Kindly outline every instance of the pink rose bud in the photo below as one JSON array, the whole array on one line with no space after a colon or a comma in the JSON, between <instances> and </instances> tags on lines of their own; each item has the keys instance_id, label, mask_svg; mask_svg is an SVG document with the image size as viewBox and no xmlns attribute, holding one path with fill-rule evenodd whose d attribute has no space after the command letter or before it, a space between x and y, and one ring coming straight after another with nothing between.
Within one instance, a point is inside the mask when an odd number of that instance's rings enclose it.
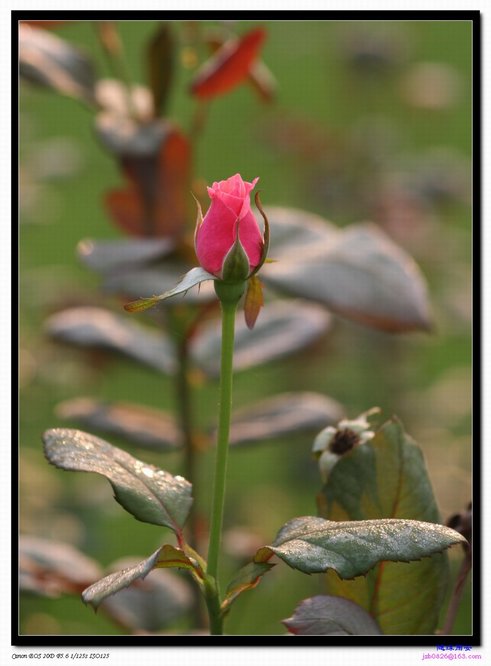
<instances>
[{"instance_id":1,"label":"pink rose bud","mask_svg":"<svg viewBox=\"0 0 491 666\"><path fill-rule=\"evenodd\" d=\"M247 279L264 260L263 253L265 246L264 239L250 205L250 193L259 179L254 179L252 183L246 182L237 174L225 180L213 183L212 187L207 188L211 200L211 204L203 220L198 222L195 238L195 250L200 265L208 272L226 281L229 277L226 273L230 272L230 278L235 279L233 272L240 279ZM237 232L240 243L238 258L232 257L231 250L237 247ZM228 256L225 273L225 261Z\"/></svg>"}]
</instances>

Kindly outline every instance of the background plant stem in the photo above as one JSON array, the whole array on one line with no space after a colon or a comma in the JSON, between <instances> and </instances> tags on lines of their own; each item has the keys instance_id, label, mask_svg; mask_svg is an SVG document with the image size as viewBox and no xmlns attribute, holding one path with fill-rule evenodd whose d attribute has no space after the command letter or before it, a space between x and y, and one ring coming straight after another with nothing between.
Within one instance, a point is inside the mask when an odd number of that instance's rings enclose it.
<instances>
[{"instance_id":1,"label":"background plant stem","mask_svg":"<svg viewBox=\"0 0 491 666\"><path fill-rule=\"evenodd\" d=\"M185 477L193 484L193 494L196 499L198 492L198 483L196 465L196 453L194 443L192 424L193 420L191 400L191 394L188 376L189 359L187 339L185 336L178 345L178 368L176 378L176 397L178 417L183 439ZM201 592L197 587L193 585L193 618L195 627L202 628L206 626L206 617L203 612ZM197 516L194 502L190 511L187 523L188 534L187 539L190 546L195 549L199 549L198 526Z\"/></svg>"},{"instance_id":2,"label":"background plant stem","mask_svg":"<svg viewBox=\"0 0 491 666\"><path fill-rule=\"evenodd\" d=\"M115 22L103 21L94 23L95 28L100 41L114 74L124 86L127 108L129 115L133 117L137 117L137 112L131 94L131 80L128 71L124 55L122 43Z\"/></svg>"},{"instance_id":3,"label":"background plant stem","mask_svg":"<svg viewBox=\"0 0 491 666\"><path fill-rule=\"evenodd\" d=\"M179 425L182 433L184 453L184 475L193 485L194 497L197 493L196 463L192 427L192 418L190 389L188 379L188 349L187 340L183 339L178 346L178 368L176 378L176 399L178 410ZM194 549L198 548L196 513L192 506L187 523L189 531L188 542Z\"/></svg>"},{"instance_id":4,"label":"background plant stem","mask_svg":"<svg viewBox=\"0 0 491 666\"><path fill-rule=\"evenodd\" d=\"M439 633L442 635L451 635L457 614L462 598L465 587L465 583L468 575L472 567L472 560L471 549L469 548L466 552L457 576L456 582L455 584L445 620L444 626Z\"/></svg>"}]
</instances>

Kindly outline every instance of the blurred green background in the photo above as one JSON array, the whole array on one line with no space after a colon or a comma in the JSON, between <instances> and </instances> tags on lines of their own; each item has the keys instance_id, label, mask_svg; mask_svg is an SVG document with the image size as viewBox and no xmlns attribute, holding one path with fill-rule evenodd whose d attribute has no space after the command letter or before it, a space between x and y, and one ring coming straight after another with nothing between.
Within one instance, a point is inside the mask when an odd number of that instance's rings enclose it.
<instances>
[{"instance_id":1,"label":"blurred green background","mask_svg":"<svg viewBox=\"0 0 491 666\"><path fill-rule=\"evenodd\" d=\"M471 230L470 203L472 23L468 21L291 21L265 21L268 36L262 57L278 82L277 100L264 105L246 84L212 102L206 127L196 147L194 175L210 183L238 172L248 181L259 175L263 205L291 206L318 213L338 226L370 218L416 259L428 280L434 321L434 332L391 336L337 318L323 341L285 361L271 363L237 375L235 386L235 406L284 390L316 390L337 399L351 417L377 404L386 417L396 413L424 452L443 519L461 510L471 498ZM45 316L69 304L109 304L119 312L120 303L98 292L98 278L79 264L74 251L81 238L115 238L121 235L103 211L103 193L123 182L116 164L96 141L91 114L75 101L23 83L20 100L21 142L20 320L21 324L21 531L71 543L104 565L126 555L146 557L163 542L162 530L136 521L113 501L107 481L91 475L61 473L44 462L40 437L45 429L65 425L54 416L54 406L64 399L85 395L172 409L174 397L170 380L122 359L104 360L53 344L42 334ZM315 495L321 483L308 438L233 451L230 462L225 525L252 527L268 543L287 519L316 512ZM226 623L229 633L282 634L280 620L290 616L299 600L319 592L320 580L278 566L256 590L241 597ZM21 634L116 634L121 632L101 614L96 615L75 597L48 600L26 595L21 604ZM145 82L144 47L156 28L156 22L128 21L119 24L132 81ZM79 23L60 27L55 34L85 50L96 61L99 76L110 76L92 25ZM194 106L186 90L190 72L178 66L168 114L186 130L190 125ZM197 376L198 422L205 427L216 404L216 384L202 386ZM181 470L178 454L159 456L133 449L114 438L110 441L176 474ZM209 502L212 454L200 457L200 504ZM468 590L454 632L471 633L470 595ZM241 33L259 23L245 21L235 26ZM450 555L454 570L462 557L457 548ZM224 566L224 577L237 566L230 562ZM176 36L183 29L175 22Z\"/></svg>"}]
</instances>

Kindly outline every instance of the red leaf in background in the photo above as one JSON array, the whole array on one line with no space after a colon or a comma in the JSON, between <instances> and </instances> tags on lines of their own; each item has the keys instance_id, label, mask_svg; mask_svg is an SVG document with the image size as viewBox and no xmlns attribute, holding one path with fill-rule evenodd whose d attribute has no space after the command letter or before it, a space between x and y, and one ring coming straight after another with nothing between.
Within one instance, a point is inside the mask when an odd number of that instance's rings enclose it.
<instances>
[{"instance_id":1,"label":"red leaf in background","mask_svg":"<svg viewBox=\"0 0 491 666\"><path fill-rule=\"evenodd\" d=\"M30 25L31 27L47 29L56 28L62 25L69 23L73 23L75 21L66 21L60 20L56 21L56 20L52 21L46 20L23 20L19 23Z\"/></svg>"},{"instance_id":2,"label":"red leaf in background","mask_svg":"<svg viewBox=\"0 0 491 666\"><path fill-rule=\"evenodd\" d=\"M164 138L157 153L152 155L138 156L123 156L120 162L121 166L129 181L126 188L108 192L105 197L105 203L111 215L119 227L133 236L180 237L184 232L187 220L187 210L190 187L189 183L191 154L189 142L178 130L172 129Z\"/></svg>"},{"instance_id":3,"label":"red leaf in background","mask_svg":"<svg viewBox=\"0 0 491 666\"><path fill-rule=\"evenodd\" d=\"M211 58L199 69L191 85L191 94L204 99L213 97L227 92L248 78L251 69L258 55L260 49L266 36L266 32L262 29L255 29L239 39L233 39L229 40L213 54Z\"/></svg>"},{"instance_id":4,"label":"red leaf in background","mask_svg":"<svg viewBox=\"0 0 491 666\"><path fill-rule=\"evenodd\" d=\"M138 193L134 187L130 186L125 190L114 190L107 193L105 197L105 203L111 215L115 220L118 226L130 235L143 236L142 228L143 208Z\"/></svg>"},{"instance_id":5,"label":"red leaf in background","mask_svg":"<svg viewBox=\"0 0 491 666\"><path fill-rule=\"evenodd\" d=\"M264 102L269 102L273 101L276 95L277 85L275 78L263 61L258 58L251 65L248 76L248 80L251 85L259 96ZM220 32L215 32L208 34L206 41L213 54L225 43L226 37Z\"/></svg>"}]
</instances>

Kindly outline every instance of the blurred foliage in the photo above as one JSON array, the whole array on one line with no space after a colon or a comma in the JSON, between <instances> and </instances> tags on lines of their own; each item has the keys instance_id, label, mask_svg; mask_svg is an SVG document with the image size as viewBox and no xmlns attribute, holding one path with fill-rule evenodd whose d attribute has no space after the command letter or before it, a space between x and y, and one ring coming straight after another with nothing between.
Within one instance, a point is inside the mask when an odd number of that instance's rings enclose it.
<instances>
[{"instance_id":1,"label":"blurred foliage","mask_svg":"<svg viewBox=\"0 0 491 666\"><path fill-rule=\"evenodd\" d=\"M423 450L442 517L459 512L470 498L471 354L470 320L471 287L470 159L471 153L471 23L467 21L323 21L265 21L267 36L261 55L276 78L277 101L267 106L259 105L251 86L243 86L211 104L195 149L195 172L206 184L239 171L247 180L259 175L263 205L295 206L324 216L337 225L372 220L415 258L429 282L434 322L433 332L393 336L336 318L328 334L293 358L247 369L236 378L235 407L284 391L318 391L335 399L351 417L376 403L387 417L396 412ZM174 409L174 388L169 379L128 361L115 360L93 351L83 352L57 346L42 335L46 317L70 306L103 306L116 301L98 292L99 279L77 261L74 250L82 237L120 238L102 203L106 191L122 186L118 168L97 142L87 109L73 100L22 83L20 109L21 234L20 239L21 300L20 307L21 339L21 531L68 542L106 567L122 556L142 559L162 543L161 529L133 521L113 501L104 481L89 475L63 475L46 465L41 452L41 432L65 424L53 414L58 402L83 395L110 402L139 402L151 408ZM315 514L315 492L321 485L309 438L298 434L284 444L269 442L231 452L224 527L253 526L263 543L269 543L278 527L294 515ZM226 624L229 633L284 634L280 620L292 614L301 600L319 593L317 580L276 567L252 594L241 595ZM122 632L103 615L94 616L75 596L51 600L28 595L23 602L21 631L28 634L109 634ZM193 76L193 51L187 44L187 32L203 28L200 24L172 25L180 50L171 93L165 100L166 113L187 130L196 123L187 91ZM129 78L135 85L146 80L145 46L155 34L156 22L130 21L119 24ZM56 34L93 57L99 76L111 75L94 27L86 22L59 26ZM207 416L215 411L216 391L196 369L191 377L199 395L198 426L208 426ZM204 452L199 457L199 505L208 507L212 461ZM177 474L182 473L179 453L144 453L145 459ZM453 631L470 633L470 594L468 589ZM232 552L223 567L224 579L237 569L238 555ZM451 551L451 569L454 576L462 555ZM240 21L240 33L257 28L256 22ZM125 441L115 436L110 441L125 448Z\"/></svg>"}]
</instances>

